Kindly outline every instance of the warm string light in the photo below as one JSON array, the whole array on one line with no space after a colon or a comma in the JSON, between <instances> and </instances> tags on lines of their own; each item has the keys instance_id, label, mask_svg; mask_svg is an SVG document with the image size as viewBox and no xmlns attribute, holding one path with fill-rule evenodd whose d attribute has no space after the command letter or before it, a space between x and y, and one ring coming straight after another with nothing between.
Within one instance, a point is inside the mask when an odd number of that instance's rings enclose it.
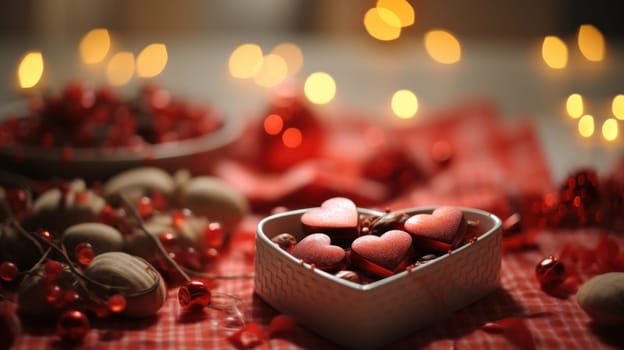
<instances>
[{"instance_id":1,"label":"warm string light","mask_svg":"<svg viewBox=\"0 0 624 350\"><path fill-rule=\"evenodd\" d=\"M79 46L79 50L82 61L86 64L96 64L103 61L109 53L111 45L111 39L108 30L104 28L96 28L98 29L93 29L86 33L81 40Z\"/></svg>"},{"instance_id":2,"label":"warm string light","mask_svg":"<svg viewBox=\"0 0 624 350\"><path fill-rule=\"evenodd\" d=\"M324 72L316 72L309 75L304 84L304 91L305 95L309 101L315 104L327 104L335 97L336 91L336 85L332 76Z\"/></svg>"},{"instance_id":3,"label":"warm string light","mask_svg":"<svg viewBox=\"0 0 624 350\"><path fill-rule=\"evenodd\" d=\"M571 93L566 100L566 111L568 116L573 119L578 119L577 128L579 135L585 138L593 137L596 128L595 124L596 124L595 118L591 115L585 114L583 96L578 93ZM617 140L619 136L619 127L618 120L624 120L624 95L620 94L615 96L612 101L611 106L613 117L606 118L602 123L602 125L600 129L602 137L605 141L611 142Z\"/></svg>"},{"instance_id":4,"label":"warm string light","mask_svg":"<svg viewBox=\"0 0 624 350\"><path fill-rule=\"evenodd\" d=\"M109 61L106 68L106 72L108 81L111 85L116 86L120 86L125 84L129 82L133 76L135 71L135 59L133 53L126 51L120 51L113 55Z\"/></svg>"},{"instance_id":5,"label":"warm string light","mask_svg":"<svg viewBox=\"0 0 624 350\"><path fill-rule=\"evenodd\" d=\"M33 51L25 54L18 66L17 73L19 85L22 89L27 89L32 88L38 84L41 79L43 75L44 69L44 65L43 56L41 52L37 51Z\"/></svg>"},{"instance_id":6,"label":"warm string light","mask_svg":"<svg viewBox=\"0 0 624 350\"><path fill-rule=\"evenodd\" d=\"M282 43L273 48L270 53L265 55L262 49L259 45L251 43L245 43L234 49L229 59L228 64L230 75L235 78L242 79L253 79L257 85L265 87L274 87L285 81L288 77L293 76L298 73L302 66L304 58L301 50L297 45L290 43Z\"/></svg>"},{"instance_id":7,"label":"warm string light","mask_svg":"<svg viewBox=\"0 0 624 350\"><path fill-rule=\"evenodd\" d=\"M428 54L437 62L445 64L453 64L459 62L461 58L461 45L458 39L453 34L448 31L439 29L441 30L432 30L427 32L424 38L425 48Z\"/></svg>"},{"instance_id":8,"label":"warm string light","mask_svg":"<svg viewBox=\"0 0 624 350\"><path fill-rule=\"evenodd\" d=\"M398 39L402 33L402 28L413 25L415 16L413 8L409 2L404 0L378 0L375 6L367 11L364 16L363 21L364 27L367 33L373 38L382 41L390 41Z\"/></svg>"},{"instance_id":9,"label":"warm string light","mask_svg":"<svg viewBox=\"0 0 624 350\"><path fill-rule=\"evenodd\" d=\"M161 43L155 43L146 46L138 55L136 61L136 72L139 77L148 78L154 77L160 74L166 67L168 60L168 54L166 45Z\"/></svg>"},{"instance_id":10,"label":"warm string light","mask_svg":"<svg viewBox=\"0 0 624 350\"><path fill-rule=\"evenodd\" d=\"M401 119L409 119L414 117L418 110L418 100L416 96L412 91L403 89L405 90L399 90L394 93L391 100L391 106L392 110L397 117Z\"/></svg>"},{"instance_id":11,"label":"warm string light","mask_svg":"<svg viewBox=\"0 0 624 350\"><path fill-rule=\"evenodd\" d=\"M543 41L542 46L542 57L547 66L554 69L562 69L567 66L568 56L568 50L566 45L563 40L558 37L554 36L546 36Z\"/></svg>"},{"instance_id":12,"label":"warm string light","mask_svg":"<svg viewBox=\"0 0 624 350\"><path fill-rule=\"evenodd\" d=\"M584 24L579 27L577 41L579 50L586 59L593 62L598 62L604 60L605 50L605 40L602 34L595 26L588 24Z\"/></svg>"}]
</instances>

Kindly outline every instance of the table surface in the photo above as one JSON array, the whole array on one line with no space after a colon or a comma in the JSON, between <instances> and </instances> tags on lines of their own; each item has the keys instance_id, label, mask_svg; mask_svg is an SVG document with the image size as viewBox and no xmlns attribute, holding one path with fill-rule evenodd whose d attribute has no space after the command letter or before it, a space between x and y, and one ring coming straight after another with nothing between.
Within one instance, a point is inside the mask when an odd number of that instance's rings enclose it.
<instances>
[{"instance_id":1,"label":"table surface","mask_svg":"<svg viewBox=\"0 0 624 350\"><path fill-rule=\"evenodd\" d=\"M368 122L393 125L388 105L391 94L399 88L409 88L419 96L423 124L436 122L428 117L450 106L462 105L462 101L485 98L498 108L495 120L505 129L506 147L487 154L488 160L500 178L482 180L497 186L508 179L511 184L495 193L493 198L507 200L514 184L522 185L527 174L548 174L542 180L534 180L547 187L557 184L571 171L585 165L607 173L622 154L622 143L608 144L598 139L581 140L576 133L574 123L564 116L563 104L569 93L578 91L596 100L590 106L604 113L604 102L624 90L621 84L624 68L620 64L624 51L616 48L609 52L608 62L589 66L574 55L570 67L562 71L548 71L539 60L539 51L531 45L465 43L462 62L453 66L441 66L428 59L419 41L413 45L408 43L395 50L387 50L382 46L350 41L330 41L313 38L257 38L257 42L267 49L284 40L301 45L305 57L304 74L316 71L331 72L338 85L337 97L330 105L317 107L324 120L332 124L344 113L359 115ZM556 298L541 291L534 277L535 264L544 256L561 251L562 241L573 241L588 235L592 243L600 234L591 228L565 231L547 230L540 232L540 249L504 253L501 270L501 288L478 302L393 344L392 348L509 348L514 340L500 334L484 331L483 325L506 318L517 319L533 341L518 346L528 348L608 349L621 347L624 343L620 336L594 328L574 297ZM271 93L246 81L237 81L227 75L227 60L232 50L247 39L223 38L213 41L203 38L169 40L169 64L159 80L177 94L211 102L231 116L252 122L266 106ZM178 304L175 287L170 289L166 303L155 318L137 322L115 319L95 324L80 347L87 349L157 349L234 348L228 337L239 329L222 309L210 308L191 318L184 316ZM238 308L245 323L257 323L266 331L271 320L279 313L253 294L253 279L220 280L214 291L241 297ZM51 68L46 77L49 87L59 87L70 77L101 79L101 70L80 67L69 44L41 43ZM285 334L265 341L262 346L279 349L332 348L336 346L301 327L296 327ZM236 247L231 247L216 268L225 274L253 274L253 259ZM17 341L15 349L42 349L61 346L50 333L26 331ZM11 81L10 75L26 44L15 42L0 58L0 81ZM444 197L450 203L476 203L486 209L502 210L481 194L462 192L463 198ZM424 191L412 194L395 202L397 207L423 204L423 198L441 193ZM258 216L250 215L237 234L247 238L253 237ZM21 97L8 83L0 94L0 101L8 101ZM471 185L461 171L443 179L460 181L464 187ZM141 47L146 42L133 38L128 47ZM526 117L530 126L516 127ZM133 81L126 89L134 89L139 81ZM473 136L477 138L486 131L478 129ZM402 137L409 139L409 127ZM530 141L533 131L537 138Z\"/></svg>"}]
</instances>

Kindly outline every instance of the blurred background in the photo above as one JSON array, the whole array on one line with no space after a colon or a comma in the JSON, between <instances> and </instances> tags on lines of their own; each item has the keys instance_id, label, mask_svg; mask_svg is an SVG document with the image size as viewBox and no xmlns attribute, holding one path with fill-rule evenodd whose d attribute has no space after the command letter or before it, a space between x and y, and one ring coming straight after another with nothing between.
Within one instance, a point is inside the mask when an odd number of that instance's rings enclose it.
<instances>
[{"instance_id":1,"label":"blurred background","mask_svg":"<svg viewBox=\"0 0 624 350\"><path fill-rule=\"evenodd\" d=\"M530 116L538 126L556 177L560 177L581 162L604 170L623 152L618 131L624 118L614 106L624 104L624 60L624 5L621 1L541 0L520 1L460 0L367 1L239 0L199 1L132 0L128 1L31 0L1 3L0 8L0 104L31 95L58 89L73 79L95 84L109 84L130 91L146 81L156 80L177 94L214 104L230 116L244 118L259 114L276 87L286 78L303 83L315 72L325 72L334 84L335 93L317 107L328 115L354 110L366 117L387 121L403 117L390 105L394 95L400 89L406 89L418 103L406 117L415 117L472 98L488 98L499 106L504 117L510 120ZM235 53L247 43L260 50L266 72L249 75L235 71ZM86 63L81 46L93 29L104 30L110 43L100 62ZM39 53L43 64L39 80L31 86L25 87L18 78L20 64L29 52ZM140 77L139 56L151 44L161 44L165 57L160 71ZM292 51L281 51L288 70L277 78L282 66L270 66L268 57L284 43L293 46L297 67L293 68ZM120 52L132 59L132 72L114 76L114 62L123 61ZM582 130L581 116L591 114L591 133ZM616 128L615 136L600 134L607 121ZM376 11L382 2L392 13Z\"/></svg>"}]
</instances>

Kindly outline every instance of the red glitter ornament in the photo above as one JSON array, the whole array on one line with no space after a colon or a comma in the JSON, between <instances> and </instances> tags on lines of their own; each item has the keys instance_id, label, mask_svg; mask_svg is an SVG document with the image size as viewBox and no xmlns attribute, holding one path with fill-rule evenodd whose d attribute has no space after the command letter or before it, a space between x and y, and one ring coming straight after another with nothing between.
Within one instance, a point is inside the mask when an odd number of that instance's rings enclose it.
<instances>
[{"instance_id":1,"label":"red glitter ornament","mask_svg":"<svg viewBox=\"0 0 624 350\"><path fill-rule=\"evenodd\" d=\"M115 295L110 296L107 301L107 305L109 310L114 313L119 313L126 309L127 304L127 300L124 296L119 294L115 294Z\"/></svg>"},{"instance_id":2,"label":"red glitter ornament","mask_svg":"<svg viewBox=\"0 0 624 350\"><path fill-rule=\"evenodd\" d=\"M19 270L17 266L13 263L9 261L5 261L0 264L0 279L6 282L10 282L16 279L19 273Z\"/></svg>"},{"instance_id":3,"label":"red glitter ornament","mask_svg":"<svg viewBox=\"0 0 624 350\"><path fill-rule=\"evenodd\" d=\"M59 318L56 325L56 335L60 337L64 341L72 343L77 343L82 341L90 329L90 323L87 317L82 312L75 310L70 310L63 313Z\"/></svg>"},{"instance_id":4,"label":"red glitter ornament","mask_svg":"<svg viewBox=\"0 0 624 350\"><path fill-rule=\"evenodd\" d=\"M185 309L198 308L202 308L209 305L211 301L212 295L210 289L205 281L196 279L192 279L180 287L178 293L178 300L180 305Z\"/></svg>"},{"instance_id":5,"label":"red glitter ornament","mask_svg":"<svg viewBox=\"0 0 624 350\"><path fill-rule=\"evenodd\" d=\"M89 265L95 256L93 249L91 244L86 242L81 242L76 245L74 252L76 259L81 265L85 266Z\"/></svg>"},{"instance_id":6,"label":"red glitter ornament","mask_svg":"<svg viewBox=\"0 0 624 350\"><path fill-rule=\"evenodd\" d=\"M535 273L538 280L542 289L547 290L551 290L557 287L563 283L566 277L566 272L564 264L556 258L552 256L542 259L537 265L535 269Z\"/></svg>"}]
</instances>

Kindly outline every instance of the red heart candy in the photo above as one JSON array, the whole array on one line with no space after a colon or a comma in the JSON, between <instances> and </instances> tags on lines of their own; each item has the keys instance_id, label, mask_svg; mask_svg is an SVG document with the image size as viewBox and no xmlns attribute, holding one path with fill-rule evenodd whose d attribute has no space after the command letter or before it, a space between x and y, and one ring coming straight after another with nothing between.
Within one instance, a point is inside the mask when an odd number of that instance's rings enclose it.
<instances>
[{"instance_id":1,"label":"red heart candy","mask_svg":"<svg viewBox=\"0 0 624 350\"><path fill-rule=\"evenodd\" d=\"M329 271L338 269L343 263L346 254L343 248L331 244L331 240L330 237L322 233L315 233L305 237L298 243L295 246L291 252L291 254L309 264L314 264L316 268Z\"/></svg>"},{"instance_id":2,"label":"red heart candy","mask_svg":"<svg viewBox=\"0 0 624 350\"><path fill-rule=\"evenodd\" d=\"M412 254L412 237L407 232L400 230L390 230L380 236L370 235L361 236L354 241L351 246L351 260L354 265L366 272L381 277L387 277L405 268Z\"/></svg>"},{"instance_id":3,"label":"red heart candy","mask_svg":"<svg viewBox=\"0 0 624 350\"><path fill-rule=\"evenodd\" d=\"M323 202L319 208L314 208L307 211L302 215L301 220L303 227L303 231L308 234L316 232L323 232L329 235L335 241L339 243L356 238L359 233L359 216L355 203L349 199L342 197L334 197Z\"/></svg>"},{"instance_id":4,"label":"red heart candy","mask_svg":"<svg viewBox=\"0 0 624 350\"><path fill-rule=\"evenodd\" d=\"M405 230L413 236L415 245L425 248L443 252L456 247L461 241L466 230L466 223L461 209L456 207L445 206L436 208L431 214L417 214L410 217L405 221L404 226Z\"/></svg>"}]
</instances>

